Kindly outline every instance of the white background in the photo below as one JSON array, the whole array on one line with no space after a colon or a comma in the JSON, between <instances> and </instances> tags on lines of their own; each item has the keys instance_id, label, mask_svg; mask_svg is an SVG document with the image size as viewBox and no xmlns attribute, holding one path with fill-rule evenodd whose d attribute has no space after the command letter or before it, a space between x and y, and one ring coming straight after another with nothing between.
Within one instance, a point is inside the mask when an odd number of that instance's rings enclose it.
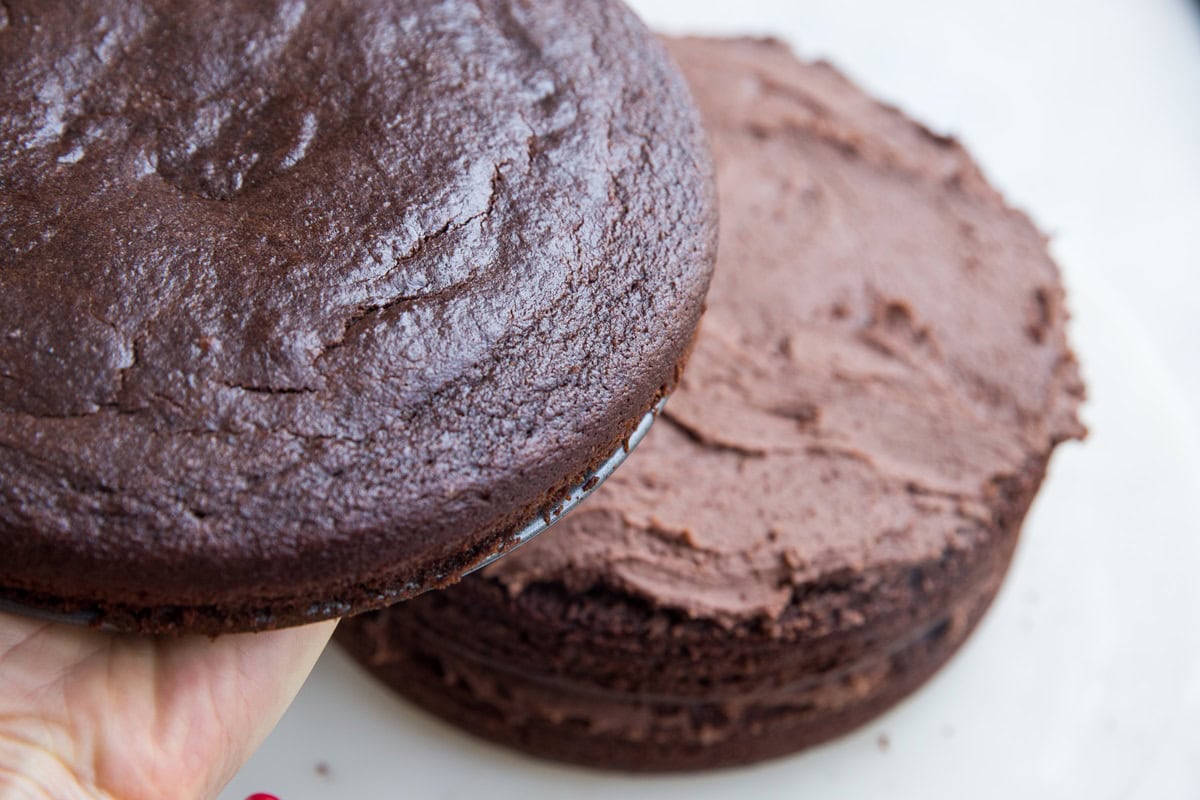
<instances>
[{"instance_id":1,"label":"white background","mask_svg":"<svg viewBox=\"0 0 1200 800\"><path fill-rule=\"evenodd\" d=\"M1142 424L1148 437L1162 435L1161 416L1178 452L1200 452L1200 75L1200 4L1178 0L642 0L631 3L657 28L677 32L776 34L787 39L805 56L828 58L873 92L965 142L997 185L1054 237L1054 251L1071 278L1121 313L1091 317L1087 356L1103 374L1107 351L1131 383L1145 382L1154 395L1116 408L1091 443L1056 460L1055 496L1065 502L1041 504L1035 524L1047 530L1072 520L1071 497L1088 497L1089 472L1106 453L1134 452ZM652 785L575 777L471 743L413 714L331 654L280 729L224 796L236 800L255 790L276 791L285 799L348 796L346 782L372 769L396 775L387 797L473 796L429 789L418 765L455 777L475 794L504 794L505 771L519 771L533 785L550 786L555 781L604 796L643 797ZM1172 717L1166 735L1158 734L1131 796L1140 800L1197 800L1200 796L1200 669L1185 662L1169 674L1190 676L1190 685L1144 687L1128 696L1166 698L1161 707L1124 709L1149 731L1155 717ZM1154 584L1099 584L1095 597L1074 607L1076 618L1106 601L1115 609L1135 608L1139 618L1119 630L1146 630L1153 641L1137 642L1130 635L1105 642L1114 663L1149 676L1168 673L1156 661L1139 668L1137 648L1169 660L1179 626L1200 629L1200 608L1155 607ZM965 655L917 701L926 711L954 698L1009 635L1005 625L1035 625L1039 614L1050 614L1055 599L1008 587L1009 618L997 614ZM1115 541L1135 560L1140 541L1158 550L1146 563L1195 556L1200 520L1167 508L1126 509ZM874 751L874 731L862 740L862 753L827 751L754 779L867 763ZM1043 569L1051 586L1057 573L1071 574L1071 563L1048 564L1034 539L1018 559L1017 583ZM359 742L320 741L321 724L338 730L355 714ZM1153 474L1155 451L1176 470L1160 438L1148 462L1130 462L1129 483ZM1094 644L1087 631L1063 631L1061 647L1065 658ZM679 796L698 796L702 787L724 786L723 796L739 796L737 778L715 777ZM1122 462L1117 458L1095 474L1122 491ZM1188 502L1200 500L1200 479L1163 475L1193 495ZM889 758L924 757L895 735ZM409 754L382 741L407 725ZM333 778L313 779L312 763L329 757ZM912 708L881 723L897 734L901 720L919 718ZM1171 530L1138 531L1142 519L1170 521ZM1100 739L1095 730L1080 730L1062 741ZM1115 390L1093 406L1098 416L1119 392ZM1115 385L1111 368L1093 387ZM1177 570L1187 580L1198 563ZM480 769L478 782L463 774ZM1140 746L1129 736L1127 750Z\"/></svg>"}]
</instances>

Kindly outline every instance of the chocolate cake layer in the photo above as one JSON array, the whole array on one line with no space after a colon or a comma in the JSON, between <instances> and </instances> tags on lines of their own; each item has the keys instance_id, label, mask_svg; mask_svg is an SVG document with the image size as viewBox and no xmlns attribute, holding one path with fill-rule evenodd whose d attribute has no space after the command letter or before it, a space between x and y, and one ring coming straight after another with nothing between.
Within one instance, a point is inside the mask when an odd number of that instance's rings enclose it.
<instances>
[{"instance_id":1,"label":"chocolate cake layer","mask_svg":"<svg viewBox=\"0 0 1200 800\"><path fill-rule=\"evenodd\" d=\"M701 107L717 160L722 242L708 309L687 375L634 459L555 532L448 590L345 624L338 637L374 671L408 697L470 730L548 757L632 770L692 769L743 763L790 752L839 734L885 709L923 682L961 643L996 593L1054 447L1084 433L1075 415L1084 391L1064 333L1063 289L1042 237L1026 217L1008 207L957 143L872 100L828 65L800 63L777 41L688 39L671 43Z\"/></svg>"},{"instance_id":2,"label":"chocolate cake layer","mask_svg":"<svg viewBox=\"0 0 1200 800\"><path fill-rule=\"evenodd\" d=\"M700 314L716 246L710 158L686 86L660 44L620 2L367 0L171 2L163 0L10 0L0 26L0 545L0 597L63 610L94 606L110 624L153 629L270 627L368 608L455 578L609 457L657 399L673 386Z\"/></svg>"}]
</instances>

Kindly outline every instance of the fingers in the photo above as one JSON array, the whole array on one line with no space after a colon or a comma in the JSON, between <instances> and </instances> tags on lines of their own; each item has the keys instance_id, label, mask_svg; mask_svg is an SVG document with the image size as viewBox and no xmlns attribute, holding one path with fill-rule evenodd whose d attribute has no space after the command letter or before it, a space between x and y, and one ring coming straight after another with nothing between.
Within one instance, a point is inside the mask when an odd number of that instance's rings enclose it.
<instances>
[{"instance_id":1,"label":"fingers","mask_svg":"<svg viewBox=\"0 0 1200 800\"><path fill-rule=\"evenodd\" d=\"M56 733L50 740L40 736L38 747L73 768L70 774L115 798L213 797L269 734L301 687L332 634L336 621L266 633L220 636L153 637L113 634L35 621L0 613L0 686L0 718L25 720L25 728Z\"/></svg>"},{"instance_id":2,"label":"fingers","mask_svg":"<svg viewBox=\"0 0 1200 800\"><path fill-rule=\"evenodd\" d=\"M202 649L206 644L227 650L228 660L222 659L227 678L212 685L214 702L224 707L213 711L226 719L225 728L228 734L228 747L220 770L214 770L208 796L215 796L271 732L304 683L336 627L336 620L303 627L269 632L223 636L214 641L205 639L188 643ZM174 658L189 659L185 651Z\"/></svg>"},{"instance_id":3,"label":"fingers","mask_svg":"<svg viewBox=\"0 0 1200 800\"><path fill-rule=\"evenodd\" d=\"M120 798L213 797L270 732L303 684L337 624L333 622L274 632L222 636L152 637L105 633L0 615L0 686L0 718L22 720L24 751L49 753L68 768L63 774L104 794Z\"/></svg>"}]
</instances>

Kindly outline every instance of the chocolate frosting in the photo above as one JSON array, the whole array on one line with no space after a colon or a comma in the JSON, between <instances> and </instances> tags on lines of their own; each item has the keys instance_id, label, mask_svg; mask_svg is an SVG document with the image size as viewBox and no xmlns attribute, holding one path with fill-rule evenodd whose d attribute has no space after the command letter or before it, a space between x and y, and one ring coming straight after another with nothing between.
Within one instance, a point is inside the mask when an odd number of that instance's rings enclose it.
<instances>
[{"instance_id":1,"label":"chocolate frosting","mask_svg":"<svg viewBox=\"0 0 1200 800\"><path fill-rule=\"evenodd\" d=\"M308 593L318 600L336 586L442 579L464 550L512 528L612 449L675 377L698 318L713 256L715 227L708 155L685 87L660 46L621 4L449 0L223 0L219 2L9 0L0 25L0 537L0 585L37 592L153 603L204 603Z\"/></svg>"},{"instance_id":2,"label":"chocolate frosting","mask_svg":"<svg viewBox=\"0 0 1200 800\"><path fill-rule=\"evenodd\" d=\"M660 421L627 466L556 531L485 571L515 596L531 585L558 584L574 595L597 589L643 598L654 606L731 624L748 618L778 619L811 586L927 562L987 542L1000 514L1013 526L1003 489L1043 462L1057 443L1084 433L1075 415L1084 391L1065 338L1063 292L1044 239L1024 215L1007 207L960 146L871 100L827 64L801 64L776 42L683 40L670 44L694 90L713 142L721 206L721 249L708 308L687 374ZM861 613L847 607L839 624L863 624Z\"/></svg>"}]
</instances>

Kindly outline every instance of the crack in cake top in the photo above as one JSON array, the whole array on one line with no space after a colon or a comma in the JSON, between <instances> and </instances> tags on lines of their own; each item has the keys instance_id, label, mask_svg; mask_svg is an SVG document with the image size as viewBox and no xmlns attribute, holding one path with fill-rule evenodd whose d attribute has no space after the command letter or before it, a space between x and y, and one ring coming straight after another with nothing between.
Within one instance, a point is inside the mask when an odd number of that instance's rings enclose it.
<instances>
[{"instance_id":1,"label":"crack in cake top","mask_svg":"<svg viewBox=\"0 0 1200 800\"><path fill-rule=\"evenodd\" d=\"M68 551L92 535L95 558L122 537L185 553L305 548L298 534L272 538L278 529L408 533L415 549L440 531L492 524L498 508L534 502L565 453L594 450L615 425L639 414L681 359L706 290L714 239L707 156L685 89L659 46L620 3L382 0L67 3L10 3L0 36L0 392L1 527L40 531Z\"/></svg>"}]
</instances>

